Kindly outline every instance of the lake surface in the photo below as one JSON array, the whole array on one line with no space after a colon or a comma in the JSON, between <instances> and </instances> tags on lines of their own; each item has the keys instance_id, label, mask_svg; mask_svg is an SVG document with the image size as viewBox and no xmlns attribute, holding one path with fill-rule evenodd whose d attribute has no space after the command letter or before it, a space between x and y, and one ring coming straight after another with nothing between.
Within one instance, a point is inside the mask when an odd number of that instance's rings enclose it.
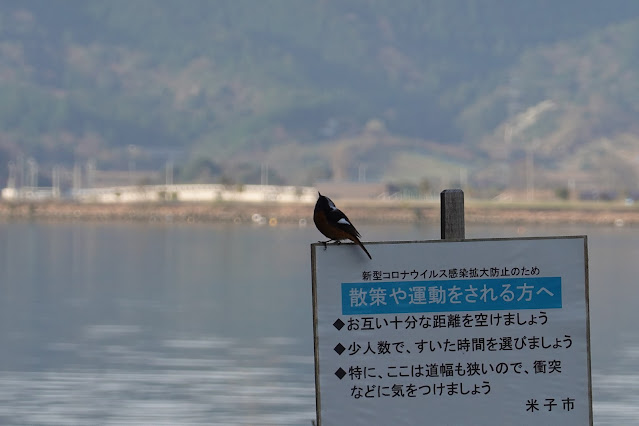
<instances>
[{"instance_id":1,"label":"lake surface","mask_svg":"<svg viewBox=\"0 0 639 426\"><path fill-rule=\"evenodd\" d=\"M310 425L315 416L310 260L310 245L321 237L312 225L306 228L233 225L52 224L0 223L0 425ZM531 227L491 227L467 225L467 238L587 234L589 238L591 334L594 411L596 425L639 425L639 284L639 228ZM438 226L360 226L366 240L422 240L439 238Z\"/></svg>"}]
</instances>

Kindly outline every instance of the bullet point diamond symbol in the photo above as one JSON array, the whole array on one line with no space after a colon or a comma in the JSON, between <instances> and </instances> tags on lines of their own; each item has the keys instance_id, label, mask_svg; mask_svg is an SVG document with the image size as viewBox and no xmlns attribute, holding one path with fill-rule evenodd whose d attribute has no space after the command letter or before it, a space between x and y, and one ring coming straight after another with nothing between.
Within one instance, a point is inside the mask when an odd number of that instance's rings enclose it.
<instances>
[{"instance_id":1,"label":"bullet point diamond symbol","mask_svg":"<svg viewBox=\"0 0 639 426\"><path fill-rule=\"evenodd\" d=\"M345 324L341 319L337 319L333 324L333 325L337 330L341 330Z\"/></svg>"},{"instance_id":2,"label":"bullet point diamond symbol","mask_svg":"<svg viewBox=\"0 0 639 426\"><path fill-rule=\"evenodd\" d=\"M346 348L340 343L339 343L335 346L334 351L340 355L343 353Z\"/></svg>"},{"instance_id":3,"label":"bullet point diamond symbol","mask_svg":"<svg viewBox=\"0 0 639 426\"><path fill-rule=\"evenodd\" d=\"M341 368L339 368L335 373L335 374L340 380L346 375L346 371L345 371Z\"/></svg>"}]
</instances>

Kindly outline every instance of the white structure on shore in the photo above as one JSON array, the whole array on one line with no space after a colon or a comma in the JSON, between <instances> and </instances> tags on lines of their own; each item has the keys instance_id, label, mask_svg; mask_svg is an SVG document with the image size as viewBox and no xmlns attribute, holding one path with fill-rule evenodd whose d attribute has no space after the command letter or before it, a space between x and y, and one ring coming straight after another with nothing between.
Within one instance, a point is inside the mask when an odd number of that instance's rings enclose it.
<instances>
[{"instance_id":1,"label":"white structure on shore","mask_svg":"<svg viewBox=\"0 0 639 426\"><path fill-rule=\"evenodd\" d=\"M164 172L164 178L158 171L148 170L136 170L132 167L127 171L118 170L104 171L98 170L94 160L88 160L85 167L76 162L71 170L55 164L51 171L51 187L38 187L39 164L32 158L25 160L23 156L19 156L16 161L9 161L9 174L6 187L0 191L0 198L5 201L20 202L42 202L59 200L89 203L141 203L164 202L217 202L292 203L315 203L317 199L318 189L336 199L383 199L396 198L395 194L389 194L389 185L377 182L358 182L336 181L319 182L316 186L281 186L268 184L268 166L262 165L261 184L173 184L173 163L168 160Z\"/></svg>"},{"instance_id":2,"label":"white structure on shore","mask_svg":"<svg viewBox=\"0 0 639 426\"><path fill-rule=\"evenodd\" d=\"M186 184L173 184L172 163L167 163L165 184L156 185L146 184L134 184L135 180L151 182L159 180L156 172L115 171L97 172L94 162L88 161L85 180L82 175L82 168L77 162L71 171L65 171L57 166L53 167L51 177L52 187L38 187L38 164L34 159L21 157L9 163L9 175L6 186L0 193L1 199L9 201L49 201L63 199L81 202L104 203L133 203L174 201L179 202L203 202L226 201L251 202L296 202L315 203L317 196L316 188L311 187L267 185L264 181L262 185ZM62 194L61 187L61 177L64 173L65 179L73 182L70 191Z\"/></svg>"},{"instance_id":3,"label":"white structure on shore","mask_svg":"<svg viewBox=\"0 0 639 426\"><path fill-rule=\"evenodd\" d=\"M110 203L161 202L167 201L190 202L235 201L246 202L301 202L314 203L317 198L316 188L310 187L264 185L234 185L212 184L180 184L178 185L145 185L79 189L72 191L71 198L76 201L85 202Z\"/></svg>"},{"instance_id":4,"label":"white structure on shore","mask_svg":"<svg viewBox=\"0 0 639 426\"><path fill-rule=\"evenodd\" d=\"M23 187L19 188L11 187L2 188L0 195L3 200L20 201L41 201L56 200L60 198L59 190L54 187Z\"/></svg>"}]
</instances>

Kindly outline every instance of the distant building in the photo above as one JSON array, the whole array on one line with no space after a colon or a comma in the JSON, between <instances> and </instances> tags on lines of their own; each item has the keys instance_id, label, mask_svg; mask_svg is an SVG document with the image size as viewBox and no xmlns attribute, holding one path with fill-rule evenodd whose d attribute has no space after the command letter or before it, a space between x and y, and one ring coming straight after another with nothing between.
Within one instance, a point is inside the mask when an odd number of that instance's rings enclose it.
<instances>
[{"instance_id":1,"label":"distant building","mask_svg":"<svg viewBox=\"0 0 639 426\"><path fill-rule=\"evenodd\" d=\"M55 200L60 198L60 192L54 187L23 187L19 188L9 187L4 187L0 193L2 199L9 201L42 201Z\"/></svg>"},{"instance_id":2,"label":"distant building","mask_svg":"<svg viewBox=\"0 0 639 426\"><path fill-rule=\"evenodd\" d=\"M314 203L317 198L316 188L306 187L263 185L233 185L211 184L179 184L177 185L143 185L77 189L72 192L72 199L83 202L110 203L163 202L167 201L186 202L209 202L226 201L249 202L291 202Z\"/></svg>"}]
</instances>

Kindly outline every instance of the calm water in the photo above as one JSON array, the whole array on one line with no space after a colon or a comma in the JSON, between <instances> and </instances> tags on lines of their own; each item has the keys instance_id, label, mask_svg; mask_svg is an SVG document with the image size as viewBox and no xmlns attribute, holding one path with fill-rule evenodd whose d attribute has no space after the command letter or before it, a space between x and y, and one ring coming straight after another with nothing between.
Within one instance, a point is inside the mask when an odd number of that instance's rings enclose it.
<instances>
[{"instance_id":1,"label":"calm water","mask_svg":"<svg viewBox=\"0 0 639 426\"><path fill-rule=\"evenodd\" d=\"M309 244L320 238L315 228L198 225L180 226L109 224L0 224L0 425L310 425L314 415L314 392ZM639 291L638 287L639 229L563 227L499 228L470 226L466 233L469 238L512 236L588 234L589 238L592 357L595 425L639 425ZM439 238L437 227L389 226L362 226L366 240L418 240Z\"/></svg>"}]
</instances>

